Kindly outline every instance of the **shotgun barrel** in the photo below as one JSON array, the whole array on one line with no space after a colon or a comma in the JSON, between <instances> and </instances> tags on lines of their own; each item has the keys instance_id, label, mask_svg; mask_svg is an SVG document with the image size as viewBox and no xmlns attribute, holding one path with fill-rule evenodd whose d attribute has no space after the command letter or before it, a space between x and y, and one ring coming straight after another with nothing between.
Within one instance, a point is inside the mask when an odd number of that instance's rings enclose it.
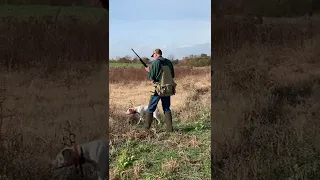
<instances>
[{"instance_id":1,"label":"shotgun barrel","mask_svg":"<svg viewBox=\"0 0 320 180\"><path fill-rule=\"evenodd\" d=\"M139 59L140 61L144 66L144 67L148 67L145 62L141 59L137 53L131 48L131 49L136 55Z\"/></svg>"}]
</instances>

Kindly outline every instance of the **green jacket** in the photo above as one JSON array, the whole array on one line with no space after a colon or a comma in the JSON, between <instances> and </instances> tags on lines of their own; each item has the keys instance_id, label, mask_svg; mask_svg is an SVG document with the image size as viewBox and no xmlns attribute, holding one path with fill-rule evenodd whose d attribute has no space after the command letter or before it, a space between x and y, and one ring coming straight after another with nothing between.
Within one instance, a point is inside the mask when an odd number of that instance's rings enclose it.
<instances>
[{"instance_id":1,"label":"green jacket","mask_svg":"<svg viewBox=\"0 0 320 180\"><path fill-rule=\"evenodd\" d=\"M151 65L149 70L148 77L150 79L154 81L152 82L159 82L160 77L161 65L168 65L171 71L172 78L175 78L174 69L173 65L171 61L160 56L159 58L153 61Z\"/></svg>"}]
</instances>

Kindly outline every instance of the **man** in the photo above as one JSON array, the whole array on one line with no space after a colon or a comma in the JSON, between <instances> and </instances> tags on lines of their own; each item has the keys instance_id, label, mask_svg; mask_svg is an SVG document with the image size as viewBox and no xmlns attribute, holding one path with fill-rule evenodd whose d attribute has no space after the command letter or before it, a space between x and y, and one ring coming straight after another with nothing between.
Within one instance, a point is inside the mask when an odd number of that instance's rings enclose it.
<instances>
[{"instance_id":1,"label":"man","mask_svg":"<svg viewBox=\"0 0 320 180\"><path fill-rule=\"evenodd\" d=\"M167 130L167 132L171 132L173 131L172 122L172 116L170 108L170 104L171 98L170 96L159 96L157 92L155 91L153 95L151 95L151 96L148 108L147 119L145 124L145 128L147 131L150 127L153 119L153 113L155 110L160 99L161 99L163 110L165 114ZM161 77L160 76L161 70L163 66L167 66L170 70L172 79L175 78L174 69L173 65L171 61L162 57L162 51L159 49L155 49L151 57L155 58L150 67L149 66L144 69L148 72L148 76L153 82L154 83L159 83ZM170 77L170 72L169 75Z\"/></svg>"}]
</instances>

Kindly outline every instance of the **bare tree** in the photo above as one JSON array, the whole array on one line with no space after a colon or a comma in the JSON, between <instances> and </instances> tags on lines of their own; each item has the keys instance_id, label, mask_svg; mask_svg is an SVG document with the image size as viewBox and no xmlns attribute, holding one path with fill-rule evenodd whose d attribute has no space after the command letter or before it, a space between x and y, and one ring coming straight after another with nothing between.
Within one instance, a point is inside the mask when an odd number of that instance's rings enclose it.
<instances>
[{"instance_id":1,"label":"bare tree","mask_svg":"<svg viewBox=\"0 0 320 180\"><path fill-rule=\"evenodd\" d=\"M175 59L173 55L171 54L169 55L168 55L167 59L170 59L172 61Z\"/></svg>"}]
</instances>

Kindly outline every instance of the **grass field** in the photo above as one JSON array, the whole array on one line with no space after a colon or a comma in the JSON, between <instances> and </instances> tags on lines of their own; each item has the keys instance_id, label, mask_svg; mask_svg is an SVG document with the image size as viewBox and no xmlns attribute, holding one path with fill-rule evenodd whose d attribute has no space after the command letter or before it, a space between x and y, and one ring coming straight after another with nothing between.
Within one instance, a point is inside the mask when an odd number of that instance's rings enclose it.
<instances>
[{"instance_id":1,"label":"grass field","mask_svg":"<svg viewBox=\"0 0 320 180\"><path fill-rule=\"evenodd\" d=\"M12 70L18 71L32 69L43 75L47 74L59 73L62 69L66 69L77 66L77 70L83 73L89 73L94 68L107 61L108 53L105 49L108 49L108 17L104 9L100 8L68 7L45 6L43 11L41 6L0 6L0 8L6 9L13 7L13 14L17 13L19 8L24 9L24 16L17 15L2 17L0 16L1 31L3 34L2 40L7 45L3 47L4 53L0 54L2 60L1 64ZM61 8L64 15L56 19L54 14L50 13L55 11ZM84 15L88 18L96 18L97 21L91 21L80 16ZM11 13L5 13L1 11L5 16ZM51 14L46 16L44 12Z\"/></svg>"},{"instance_id":2,"label":"grass field","mask_svg":"<svg viewBox=\"0 0 320 180\"><path fill-rule=\"evenodd\" d=\"M0 160L0 179L24 179L28 180L41 179L57 179L57 175L65 175L70 178L63 179L80 179L73 173L73 167L60 173L50 167L51 161L62 147L71 145L69 140L71 131L76 135L76 143L82 143L93 140L108 137L107 115L108 111L108 87L106 83L108 76L108 70L105 64L108 54L108 32L107 13L102 9L63 7L58 19L54 19L56 7L43 6L0 6L0 27L6 46L2 47L0 55ZM86 176L95 179L90 167L85 167ZM74 15L82 21L68 17ZM88 18L100 20L98 21L88 21ZM8 11L12 7L12 12Z\"/></svg>"},{"instance_id":3,"label":"grass field","mask_svg":"<svg viewBox=\"0 0 320 180\"><path fill-rule=\"evenodd\" d=\"M213 72L212 117L213 121L212 130L212 150L213 158L212 163L213 179L226 180L248 179L261 180L290 179L294 180L303 179L315 180L320 178L320 129L319 114L320 108L319 104L320 82L319 41L319 20L289 25L287 23L269 24L266 30L264 25L255 27L250 26L234 27L230 26L224 30L224 36L213 34L222 44L222 40L237 31L238 35L231 44L225 44L235 47L230 50L228 55L222 55L218 58L214 59ZM237 46L239 42L244 42L241 47ZM217 26L223 30L222 26ZM251 28L256 28L253 32ZM268 34L268 38L263 35Z\"/></svg>"},{"instance_id":4,"label":"grass field","mask_svg":"<svg viewBox=\"0 0 320 180\"><path fill-rule=\"evenodd\" d=\"M59 19L64 19L65 17L69 17L71 16L81 20L97 21L102 19L102 18L106 13L105 9L101 8L90 7L74 6L59 6L37 5L0 5L0 17L17 17L20 19L27 19L31 17L41 18L47 16L53 16L58 18Z\"/></svg>"},{"instance_id":5,"label":"grass field","mask_svg":"<svg viewBox=\"0 0 320 180\"><path fill-rule=\"evenodd\" d=\"M124 68L122 64L110 64L109 75L107 67L103 64L107 55L104 50L108 48L107 33L107 27L103 21L94 23L64 18L53 19L47 16L55 16L56 9L42 11L35 6L20 6L26 16L21 18L17 9L2 15L2 23L7 43L5 55L1 57L1 86L4 90L0 94L1 102L0 161L4 162L0 168L0 175L6 179L56 179L59 173L50 167L51 160L61 148L68 145L69 131L76 134L76 143L82 143L95 139L108 137L107 119L110 119L111 153L111 166L110 173L113 178L118 175L142 179L157 177L185 178L210 179L210 145L210 68L178 68L176 71L178 79L178 94L173 98L174 128L178 131L168 135L163 132L164 125L156 128L156 133L148 134L141 132L133 126L127 123L127 117L123 112L130 103L146 103L148 99L148 89L145 72L141 64L137 64L137 68ZM109 78L110 85L110 118L107 117L108 88L106 82ZM58 176L65 175L71 179L80 178L72 173L73 167ZM137 91L139 99L122 98L124 96L135 97L130 94L132 90ZM94 178L91 167L85 167L85 175ZM70 11L63 10L60 12L77 12L77 8ZM8 10L10 6L2 6L3 10ZM34 18L28 18L35 13ZM201 84L197 79L202 78ZM187 88L188 92L182 91ZM129 158L134 155L133 159Z\"/></svg>"},{"instance_id":6,"label":"grass field","mask_svg":"<svg viewBox=\"0 0 320 180\"><path fill-rule=\"evenodd\" d=\"M110 150L110 179L161 179L210 179L229 180L248 179L259 180L306 179L315 180L320 179L320 112L320 72L319 21L309 23L302 20L295 24L281 19L275 23L270 23L257 26L239 21L224 21L214 20L216 27L212 30L213 42L213 90L211 95L210 68L200 68L176 67L178 88L177 95L172 97L172 106L175 132L168 134L164 132L165 125L156 126L150 134L139 130L140 125L135 126L129 123L128 118L124 113L129 106L148 103L150 86L143 67L127 68L122 65L111 65L109 71L104 63L108 54L104 49L108 49L106 17L100 22L94 23L63 18L56 20L44 17L45 13L28 7L29 11L21 11L30 16L35 10L42 14L35 19L24 18L10 21L1 19L0 26L5 38L4 53L0 53L0 174L2 179L54 179L58 173L49 166L51 160L61 148L68 144L62 137L69 137L68 131L75 133L77 143L110 136L111 143ZM5 16L19 17L17 9L3 14L11 6L2 6L0 12ZM211 166L214 176L210 177L210 133L213 137ZM69 171L69 179L80 179ZM85 169L86 175L93 176L89 167ZM212 113L213 127L209 124ZM108 118L108 96L110 105ZM55 14L55 10L46 11ZM109 77L109 88L106 83ZM109 129L106 127L109 118ZM211 114L211 100L213 109Z\"/></svg>"},{"instance_id":7,"label":"grass field","mask_svg":"<svg viewBox=\"0 0 320 180\"><path fill-rule=\"evenodd\" d=\"M68 140L64 142L63 138L69 138L69 131L76 133L76 142L81 143L96 139L107 137L107 110L108 88L105 82L107 73L107 69L106 68L89 76L84 76L79 80L73 79L67 85L64 78L50 80L32 75L32 72L28 73L22 73L1 71L1 88L5 88L2 92L0 98L4 101L1 105L1 144L0 148L1 156L1 160L0 174L6 179L53 179L58 173L49 167L51 160L61 148L70 144Z\"/></svg>"},{"instance_id":8,"label":"grass field","mask_svg":"<svg viewBox=\"0 0 320 180\"><path fill-rule=\"evenodd\" d=\"M161 103L157 104L162 114L160 126L153 124L153 133L146 133L140 130L143 124L135 125L129 123L129 116L125 114L127 108L143 104L147 105L151 94L152 84L145 79L146 74L143 68L138 68L126 70L127 76L122 76L118 78L112 74L122 74L112 68L109 71L109 77L111 84L109 85L110 95L110 111L109 130L112 143L110 156L111 160L110 169L111 179L198 179L211 179L210 160L210 121L211 117L210 106L210 90L211 86L210 77L210 67L189 69L180 67L176 69L178 89L176 95L172 97L173 124L175 132L167 134L165 131L165 123ZM132 77L131 79L125 78L128 76Z\"/></svg>"}]
</instances>

